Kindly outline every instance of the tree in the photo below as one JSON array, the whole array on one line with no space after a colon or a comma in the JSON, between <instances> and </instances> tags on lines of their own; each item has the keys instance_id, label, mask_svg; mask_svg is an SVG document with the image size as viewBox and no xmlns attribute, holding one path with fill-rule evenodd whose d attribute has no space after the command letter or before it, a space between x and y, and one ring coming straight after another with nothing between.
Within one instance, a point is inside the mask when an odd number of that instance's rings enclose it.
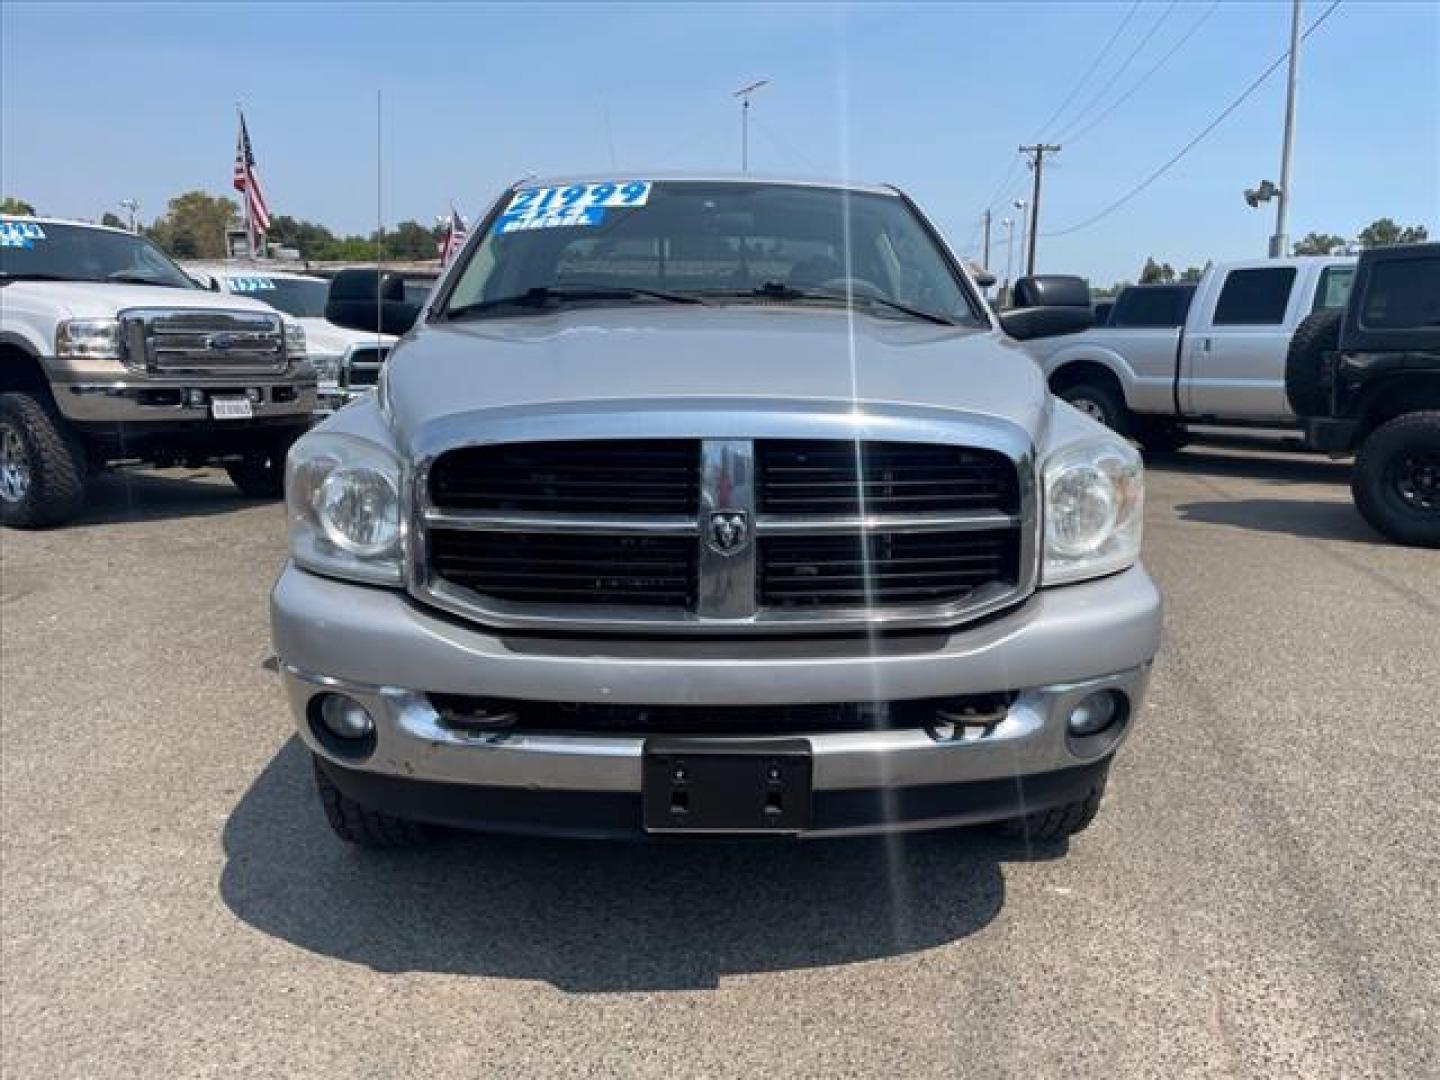
<instances>
[{"instance_id":1,"label":"tree","mask_svg":"<svg viewBox=\"0 0 1440 1080\"><path fill-rule=\"evenodd\" d=\"M34 216L37 212L33 205L23 200L13 196L5 196L0 202L0 213L13 215Z\"/></svg>"},{"instance_id":2,"label":"tree","mask_svg":"<svg viewBox=\"0 0 1440 1080\"><path fill-rule=\"evenodd\" d=\"M146 230L148 235L174 256L184 258L222 258L227 255L226 230L238 225L239 206L232 200L222 196L213 196L201 191L191 191L170 199L165 213Z\"/></svg>"},{"instance_id":3,"label":"tree","mask_svg":"<svg viewBox=\"0 0 1440 1080\"><path fill-rule=\"evenodd\" d=\"M1421 242L1428 238L1428 230L1423 226L1407 226L1402 228L1393 219L1386 217L1373 222L1359 233L1358 240L1363 248L1373 248Z\"/></svg>"},{"instance_id":4,"label":"tree","mask_svg":"<svg viewBox=\"0 0 1440 1080\"><path fill-rule=\"evenodd\" d=\"M401 260L424 260L437 258L437 241L434 229L428 229L413 220L399 222L394 230L385 234L384 239L387 256Z\"/></svg>"},{"instance_id":5,"label":"tree","mask_svg":"<svg viewBox=\"0 0 1440 1080\"><path fill-rule=\"evenodd\" d=\"M102 216L100 223L101 225L114 228L125 228L125 222L112 212L107 211Z\"/></svg>"},{"instance_id":6,"label":"tree","mask_svg":"<svg viewBox=\"0 0 1440 1080\"><path fill-rule=\"evenodd\" d=\"M1297 255L1327 255L1344 247L1346 242L1343 237L1333 234L1311 232L1297 240L1293 246L1293 253Z\"/></svg>"},{"instance_id":7,"label":"tree","mask_svg":"<svg viewBox=\"0 0 1440 1080\"><path fill-rule=\"evenodd\" d=\"M1141 284L1173 283L1175 279L1175 270L1169 263L1157 264L1153 258L1147 257L1146 263L1142 269L1139 280Z\"/></svg>"}]
</instances>

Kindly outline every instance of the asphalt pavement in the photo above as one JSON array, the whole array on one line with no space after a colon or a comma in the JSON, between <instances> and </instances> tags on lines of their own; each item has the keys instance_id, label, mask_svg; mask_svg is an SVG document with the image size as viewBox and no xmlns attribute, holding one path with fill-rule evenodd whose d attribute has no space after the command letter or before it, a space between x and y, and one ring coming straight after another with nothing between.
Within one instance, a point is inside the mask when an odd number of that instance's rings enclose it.
<instances>
[{"instance_id":1,"label":"asphalt pavement","mask_svg":"<svg viewBox=\"0 0 1440 1080\"><path fill-rule=\"evenodd\" d=\"M1440 552L1395 548L1368 530L1349 503L1346 465L1292 454L1192 449L1150 469L1146 561L1167 596L1167 636L1148 704L1116 767L1099 821L1066 847L1030 850L979 831L813 844L627 845L460 837L423 852L375 855L342 846L326 828L273 671L265 596L285 551L282 509L240 498L216 472L118 473L101 481L95 507L79 525L47 533L0 533L0 1072L7 1078L203 1077L944 1076L989 1077L1440 1077Z\"/></svg>"}]
</instances>

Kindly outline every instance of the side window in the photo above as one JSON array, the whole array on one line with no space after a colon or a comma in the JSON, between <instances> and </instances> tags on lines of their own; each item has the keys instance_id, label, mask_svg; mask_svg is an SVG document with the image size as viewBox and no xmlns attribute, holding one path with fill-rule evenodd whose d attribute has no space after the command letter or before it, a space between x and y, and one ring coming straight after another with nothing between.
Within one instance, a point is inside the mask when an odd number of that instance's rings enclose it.
<instances>
[{"instance_id":1,"label":"side window","mask_svg":"<svg viewBox=\"0 0 1440 1080\"><path fill-rule=\"evenodd\" d=\"M1312 311L1331 310L1341 310L1347 305L1355 274L1355 265L1329 266L1322 271L1317 289Z\"/></svg>"},{"instance_id":2,"label":"side window","mask_svg":"<svg viewBox=\"0 0 1440 1080\"><path fill-rule=\"evenodd\" d=\"M1423 257L1381 262L1372 269L1365 293L1361 322L1368 329L1411 329L1440 326L1440 257Z\"/></svg>"},{"instance_id":3,"label":"side window","mask_svg":"<svg viewBox=\"0 0 1440 1080\"><path fill-rule=\"evenodd\" d=\"M1175 327L1183 324L1192 290L1162 287L1130 289L1124 293L1114 309L1109 322L1110 326L1121 328L1138 328Z\"/></svg>"},{"instance_id":4,"label":"side window","mask_svg":"<svg viewBox=\"0 0 1440 1080\"><path fill-rule=\"evenodd\" d=\"M1214 325L1258 326L1282 324L1296 274L1294 267L1276 267L1235 270L1229 273L1220 294L1214 317Z\"/></svg>"}]
</instances>

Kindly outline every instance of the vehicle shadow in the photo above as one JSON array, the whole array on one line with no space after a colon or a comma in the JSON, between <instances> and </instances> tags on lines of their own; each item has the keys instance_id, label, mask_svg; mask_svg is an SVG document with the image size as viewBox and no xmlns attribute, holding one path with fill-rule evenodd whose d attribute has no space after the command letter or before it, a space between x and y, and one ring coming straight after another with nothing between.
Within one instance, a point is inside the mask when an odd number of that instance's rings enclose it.
<instances>
[{"instance_id":1,"label":"vehicle shadow","mask_svg":"<svg viewBox=\"0 0 1440 1080\"><path fill-rule=\"evenodd\" d=\"M415 852L367 852L341 843L327 829L313 787L307 750L292 738L241 798L225 826L220 896L246 924L304 949L389 972L423 971L545 981L570 993L714 988L723 975L845 964L927 949L963 938L990 923L1004 902L1001 862L1059 857L1065 845L1031 849L974 831L925 834L874 841L618 843L456 836Z\"/></svg>"},{"instance_id":2,"label":"vehicle shadow","mask_svg":"<svg viewBox=\"0 0 1440 1080\"><path fill-rule=\"evenodd\" d=\"M1387 541L1369 527L1352 504L1320 500L1290 499L1237 499L1182 503L1175 507L1182 521L1231 526L1254 531L1282 534L1309 539L1339 540L1370 545L1386 545Z\"/></svg>"},{"instance_id":3,"label":"vehicle shadow","mask_svg":"<svg viewBox=\"0 0 1440 1080\"><path fill-rule=\"evenodd\" d=\"M230 513L265 504L271 500L250 499L242 495L222 473L214 470L170 470L164 473L125 468L105 471L91 483L84 508L71 527L188 518Z\"/></svg>"}]
</instances>

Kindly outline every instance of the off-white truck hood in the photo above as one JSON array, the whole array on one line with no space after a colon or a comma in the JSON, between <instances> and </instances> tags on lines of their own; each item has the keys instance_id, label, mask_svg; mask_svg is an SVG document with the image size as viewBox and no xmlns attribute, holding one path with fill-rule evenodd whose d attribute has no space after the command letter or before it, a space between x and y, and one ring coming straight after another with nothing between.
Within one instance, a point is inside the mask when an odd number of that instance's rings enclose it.
<instances>
[{"instance_id":1,"label":"off-white truck hood","mask_svg":"<svg viewBox=\"0 0 1440 1080\"><path fill-rule=\"evenodd\" d=\"M305 317L297 319L306 333L307 348L311 355L342 354L350 347L356 345L368 346L372 345L385 346L392 345L397 339L392 335L380 334L341 327L321 317Z\"/></svg>"},{"instance_id":2,"label":"off-white truck hood","mask_svg":"<svg viewBox=\"0 0 1440 1080\"><path fill-rule=\"evenodd\" d=\"M248 298L205 290L129 284L71 281L28 281L20 280L5 286L0 292L0 303L24 301L30 307L43 303L62 310L61 318L98 318L113 317L122 310L133 308L182 308L275 313L270 306Z\"/></svg>"},{"instance_id":3,"label":"off-white truck hood","mask_svg":"<svg viewBox=\"0 0 1440 1080\"><path fill-rule=\"evenodd\" d=\"M523 417L528 409L547 414L630 408L654 415L682 401L749 411L775 410L790 405L819 406L836 413L942 411L1004 420L1033 435L1043 430L1048 392L1039 370L1023 350L998 332L887 318L829 308L743 306L662 308L637 305L620 309L580 309L530 317L421 325L395 349L387 367L387 412L399 440L412 442L437 426L482 438L488 416Z\"/></svg>"}]
</instances>

